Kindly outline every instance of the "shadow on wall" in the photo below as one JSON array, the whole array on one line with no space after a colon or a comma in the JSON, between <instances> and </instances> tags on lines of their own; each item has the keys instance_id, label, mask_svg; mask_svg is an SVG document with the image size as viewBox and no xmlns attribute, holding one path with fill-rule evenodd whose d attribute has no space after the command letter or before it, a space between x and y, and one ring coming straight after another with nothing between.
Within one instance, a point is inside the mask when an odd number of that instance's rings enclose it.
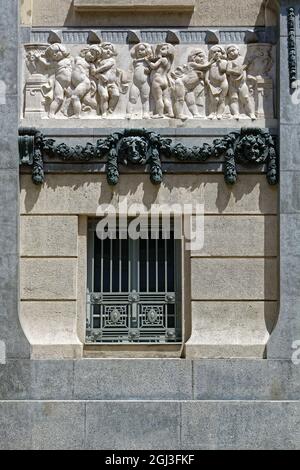
<instances>
[{"instance_id":1,"label":"shadow on wall","mask_svg":"<svg viewBox=\"0 0 300 470\"><path fill-rule=\"evenodd\" d=\"M277 285L277 307L275 311L269 311L269 303L265 303L265 321L267 329L270 335L275 329L279 319L280 302L280 298L279 294L280 290L279 283L280 281L279 274L276 279ZM280 11L280 7L279 0L265 0L264 4L265 12L265 26L278 26L279 20ZM265 224L265 253L268 253L268 242L271 236L270 231L268 224ZM277 260L277 272L280 273L279 258L280 254L279 249L279 220L277 217L277 251L278 255ZM271 274L265 266L265 297L267 297L266 287ZM268 344L267 343L264 356L267 357ZM276 107L279 105L276 103Z\"/></svg>"},{"instance_id":2,"label":"shadow on wall","mask_svg":"<svg viewBox=\"0 0 300 470\"><path fill-rule=\"evenodd\" d=\"M262 7L265 20L265 26L277 26L279 21L279 15L280 9L279 0L264 0Z\"/></svg>"},{"instance_id":3,"label":"shadow on wall","mask_svg":"<svg viewBox=\"0 0 300 470\"><path fill-rule=\"evenodd\" d=\"M97 208L100 204L110 204L117 205L122 199L127 198L129 204L141 204L149 211L152 204L163 204L172 205L173 203L204 204L206 213L222 214L227 213L247 213L276 214L277 193L277 187L268 184L264 174L239 174L237 183L232 186L226 184L222 174L207 173L188 175L164 175L164 179L161 185L152 185L148 173L129 174L125 169L123 173L121 168L119 185L113 186L108 185L105 174L47 174L43 187L34 185L29 174L22 176L21 181L22 202L25 213L38 213L46 207L53 213L87 213L95 216Z\"/></svg>"},{"instance_id":4,"label":"shadow on wall","mask_svg":"<svg viewBox=\"0 0 300 470\"><path fill-rule=\"evenodd\" d=\"M149 27L153 26L158 27L175 26L188 27L191 23L193 11L175 12L170 11L166 12L162 11L153 13L149 12L141 11L114 12L114 11L101 13L102 12L77 12L74 8L73 1L72 1L63 26L88 26L99 27L100 24L103 27L138 27Z\"/></svg>"}]
</instances>

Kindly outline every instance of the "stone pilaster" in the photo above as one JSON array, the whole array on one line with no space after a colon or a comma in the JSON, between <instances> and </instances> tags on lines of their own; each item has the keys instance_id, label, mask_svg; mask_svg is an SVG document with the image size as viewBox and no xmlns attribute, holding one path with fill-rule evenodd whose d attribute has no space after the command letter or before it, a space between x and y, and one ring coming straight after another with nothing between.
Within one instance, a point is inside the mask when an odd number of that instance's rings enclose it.
<instances>
[{"instance_id":1,"label":"stone pilaster","mask_svg":"<svg viewBox=\"0 0 300 470\"><path fill-rule=\"evenodd\" d=\"M19 270L18 251L19 238L18 234L19 204L19 168L18 145L18 29L19 17L18 12L19 0L0 0L0 124L1 157L0 162L0 338L2 350L6 352L7 358L23 358L29 356L29 345L20 326L18 314L19 294ZM3 363L5 358L1 357Z\"/></svg>"},{"instance_id":2,"label":"stone pilaster","mask_svg":"<svg viewBox=\"0 0 300 470\"><path fill-rule=\"evenodd\" d=\"M281 1L280 20L280 57L279 61L280 77L279 83L280 99L279 107L280 125L280 199L279 203L280 215L280 313L277 325L270 339L267 349L267 358L272 359L291 359L293 354L296 341L300 341L300 202L300 141L299 137L300 121L300 77L299 73L300 59L300 34L299 19L300 1L286 1ZM292 87L288 69L289 57L288 42L290 32L288 30L288 17L290 8L294 8L295 15L294 26L296 37L296 63L298 63L297 82L298 89ZM294 52L290 50L290 57Z\"/></svg>"}]
</instances>

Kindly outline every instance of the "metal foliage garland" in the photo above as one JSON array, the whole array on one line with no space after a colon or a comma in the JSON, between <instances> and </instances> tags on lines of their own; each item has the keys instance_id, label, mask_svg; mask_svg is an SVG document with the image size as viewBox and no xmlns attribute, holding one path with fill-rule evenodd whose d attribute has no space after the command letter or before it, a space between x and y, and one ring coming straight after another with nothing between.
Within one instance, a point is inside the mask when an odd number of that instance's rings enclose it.
<instances>
[{"instance_id":1,"label":"metal foliage garland","mask_svg":"<svg viewBox=\"0 0 300 470\"><path fill-rule=\"evenodd\" d=\"M128 166L149 165L151 183L159 184L163 181L162 157L171 158L181 161L198 162L204 162L211 158L219 158L224 156L225 160L224 167L224 175L226 183L233 184L237 181L237 164L248 165L267 165L267 180L272 186L278 182L278 162L274 140L267 131L260 129L243 129L213 141L212 145L204 144L200 147L196 146L189 148L180 143L173 144L172 139L162 138L158 133L142 129L127 129L98 140L95 145L88 143L84 146L78 145L73 147L63 143L57 144L55 140L45 138L39 130L22 128L20 132L19 144L21 165L25 164L32 167L32 179L35 184L42 184L45 180L43 155L64 161L87 162L106 158L106 168L107 180L110 185L117 185L120 175L119 166L124 165Z\"/></svg>"},{"instance_id":2,"label":"metal foliage garland","mask_svg":"<svg viewBox=\"0 0 300 470\"><path fill-rule=\"evenodd\" d=\"M293 89L297 88L297 62L296 39L296 28L295 19L296 21L295 8L291 7L287 9L287 19L288 41L288 55L289 73L290 87L293 91Z\"/></svg>"}]
</instances>

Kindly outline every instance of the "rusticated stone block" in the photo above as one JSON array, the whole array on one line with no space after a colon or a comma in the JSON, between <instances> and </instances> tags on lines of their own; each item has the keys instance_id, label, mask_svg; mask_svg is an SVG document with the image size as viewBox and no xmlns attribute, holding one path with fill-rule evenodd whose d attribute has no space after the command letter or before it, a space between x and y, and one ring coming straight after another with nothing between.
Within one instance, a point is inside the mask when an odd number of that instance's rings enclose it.
<instances>
[{"instance_id":1,"label":"rusticated stone block","mask_svg":"<svg viewBox=\"0 0 300 470\"><path fill-rule=\"evenodd\" d=\"M277 318L279 306L276 302L232 302L220 301L218 302L192 302L192 335L186 345L186 357L191 358L231 358L235 357L262 358L264 357L266 345Z\"/></svg>"},{"instance_id":2,"label":"rusticated stone block","mask_svg":"<svg viewBox=\"0 0 300 470\"><path fill-rule=\"evenodd\" d=\"M77 326L76 307L76 302L33 302L21 302L20 317L23 329L31 345L31 357L34 359L57 359L76 358L82 356L82 345L77 336L76 330Z\"/></svg>"},{"instance_id":3,"label":"rusticated stone block","mask_svg":"<svg viewBox=\"0 0 300 470\"><path fill-rule=\"evenodd\" d=\"M77 268L77 259L68 259L62 258L50 259L23 258L21 261L21 300L76 300L77 296L76 288Z\"/></svg>"},{"instance_id":4,"label":"rusticated stone block","mask_svg":"<svg viewBox=\"0 0 300 470\"><path fill-rule=\"evenodd\" d=\"M247 259L227 259L217 258L209 259L205 258L201 259L192 259L192 300L199 300L277 300L277 277L278 267L276 259L249 258Z\"/></svg>"},{"instance_id":5,"label":"rusticated stone block","mask_svg":"<svg viewBox=\"0 0 300 470\"><path fill-rule=\"evenodd\" d=\"M29 256L66 257L77 257L78 218L75 216L38 216L30 217L21 217L21 256L31 257Z\"/></svg>"}]
</instances>

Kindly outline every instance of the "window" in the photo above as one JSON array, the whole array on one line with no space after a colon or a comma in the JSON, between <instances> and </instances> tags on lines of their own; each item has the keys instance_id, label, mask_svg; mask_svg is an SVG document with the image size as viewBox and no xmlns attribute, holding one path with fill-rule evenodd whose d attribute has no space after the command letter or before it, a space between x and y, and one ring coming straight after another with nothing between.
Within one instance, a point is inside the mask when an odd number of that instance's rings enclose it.
<instances>
[{"instance_id":1,"label":"window","mask_svg":"<svg viewBox=\"0 0 300 470\"><path fill-rule=\"evenodd\" d=\"M87 343L175 343L181 341L181 302L180 289L181 267L181 241L174 238L174 222L171 223L171 230L163 231L161 221L157 227L155 240L150 229L146 228L138 240L127 237L127 228L121 230L118 222L116 231L112 234L107 232L108 237L103 240L98 237L96 231L97 221L89 221L89 233L87 315Z\"/></svg>"}]
</instances>

